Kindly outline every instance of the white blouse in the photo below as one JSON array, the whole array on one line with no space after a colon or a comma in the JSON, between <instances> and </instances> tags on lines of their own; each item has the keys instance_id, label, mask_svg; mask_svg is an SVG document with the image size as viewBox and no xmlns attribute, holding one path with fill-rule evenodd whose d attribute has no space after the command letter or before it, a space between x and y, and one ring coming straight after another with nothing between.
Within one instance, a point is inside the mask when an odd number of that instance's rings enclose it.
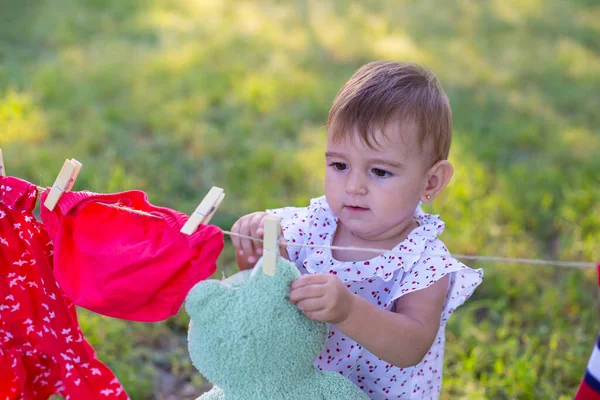
<instances>
[{"instance_id":1,"label":"white blouse","mask_svg":"<svg viewBox=\"0 0 600 400\"><path fill-rule=\"evenodd\" d=\"M450 275L450 283L436 339L423 360L415 366L407 368L398 368L383 361L346 336L333 325L329 325L329 337L321 354L314 363L319 369L337 372L347 377L363 390L372 399L438 399L441 387L446 322L455 309L464 303L482 281L483 273L481 269L473 270L450 256L447 249L437 236L441 234L445 225L438 216L424 213L419 205L415 211L414 217L419 224L404 240L389 252L375 257L367 261L343 262L333 259L331 249L295 247L290 244L331 245L337 226L337 219L332 213L326 200L323 196L312 200L309 206L304 208L288 207L267 211L272 214L281 217L281 224L290 260L295 262L302 274L327 273L337 275L352 292L366 299L374 305L386 310L392 310L395 300L404 295L427 287L446 275ZM398 255L393 252L411 253L407 255Z\"/></svg>"}]
</instances>

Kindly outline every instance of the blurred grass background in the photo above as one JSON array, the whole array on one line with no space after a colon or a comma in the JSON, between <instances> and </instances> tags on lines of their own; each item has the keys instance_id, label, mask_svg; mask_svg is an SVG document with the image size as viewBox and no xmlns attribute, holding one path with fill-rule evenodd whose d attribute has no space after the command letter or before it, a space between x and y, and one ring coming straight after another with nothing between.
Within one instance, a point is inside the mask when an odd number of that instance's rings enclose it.
<instances>
[{"instance_id":1,"label":"blurred grass background","mask_svg":"<svg viewBox=\"0 0 600 400\"><path fill-rule=\"evenodd\" d=\"M339 88L361 64L377 59L410 60L434 69L450 97L456 126L451 158L457 174L445 193L428 211L442 214L448 226L442 238L454 253L594 261L600 258L600 4L594 0L481 0L367 1L95 0L0 0L0 142L8 173L41 185L51 185L65 158L76 158L85 165L74 189L102 192L142 189L154 203L190 213L213 184L224 188L228 196L212 222L228 230L236 219L247 212L285 205L302 205L322 193L324 125L330 104ZM449 322L442 399L571 399L583 373L599 327L595 271L521 265L469 263L485 269L485 282ZM186 345L187 316L183 314L159 324L125 323L81 310L81 325L102 360L116 372L133 400L194 398L207 387L188 359ZM219 265L227 275L236 270L229 240Z\"/></svg>"}]
</instances>

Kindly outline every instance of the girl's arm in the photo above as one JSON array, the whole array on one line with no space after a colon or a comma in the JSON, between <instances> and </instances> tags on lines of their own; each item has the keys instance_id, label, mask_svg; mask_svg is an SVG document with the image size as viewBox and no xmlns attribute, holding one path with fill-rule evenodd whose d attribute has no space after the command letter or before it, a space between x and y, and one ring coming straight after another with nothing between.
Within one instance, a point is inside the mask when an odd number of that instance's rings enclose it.
<instances>
[{"instance_id":1,"label":"girl's arm","mask_svg":"<svg viewBox=\"0 0 600 400\"><path fill-rule=\"evenodd\" d=\"M305 275L292 283L290 298L309 318L335 324L342 332L381 359L395 366L404 368L416 365L422 360L434 341L439 328L441 313L447 292L449 279L447 275L429 287L405 295L396 300L395 313L378 308L359 296L354 294L334 275L323 274Z\"/></svg>"},{"instance_id":2,"label":"girl's arm","mask_svg":"<svg viewBox=\"0 0 600 400\"><path fill-rule=\"evenodd\" d=\"M448 277L447 275L427 288L404 295L397 300L395 312L386 311L373 305L361 297L354 294L354 305L346 320L337 325L340 330L379 358L398 367L404 368L416 365L422 360L433 343L439 330L440 318L448 287Z\"/></svg>"}]
</instances>

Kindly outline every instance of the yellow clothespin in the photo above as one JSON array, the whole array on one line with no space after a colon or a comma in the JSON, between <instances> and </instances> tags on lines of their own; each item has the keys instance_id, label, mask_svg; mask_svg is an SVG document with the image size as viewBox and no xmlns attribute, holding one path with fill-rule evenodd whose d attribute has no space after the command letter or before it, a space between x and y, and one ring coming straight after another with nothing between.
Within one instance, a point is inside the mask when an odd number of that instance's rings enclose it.
<instances>
[{"instance_id":1,"label":"yellow clothespin","mask_svg":"<svg viewBox=\"0 0 600 400\"><path fill-rule=\"evenodd\" d=\"M57 177L44 203L44 205L52 212L64 192L70 191L83 165L74 159L66 159L62 168Z\"/></svg>"},{"instance_id":2,"label":"yellow clothespin","mask_svg":"<svg viewBox=\"0 0 600 400\"><path fill-rule=\"evenodd\" d=\"M1 148L0 151L0 176L6 176L5 170L3 157Z\"/></svg>"},{"instance_id":3,"label":"yellow clothespin","mask_svg":"<svg viewBox=\"0 0 600 400\"><path fill-rule=\"evenodd\" d=\"M276 272L276 264L279 253L279 246L281 226L280 218L272 215L267 215L264 220L263 255L263 260L262 265L264 274L274 276Z\"/></svg>"},{"instance_id":4,"label":"yellow clothespin","mask_svg":"<svg viewBox=\"0 0 600 400\"><path fill-rule=\"evenodd\" d=\"M208 194L204 198L185 224L180 231L187 235L193 234L197 229L200 224L208 224L214 213L223 201L225 194L223 188L212 187Z\"/></svg>"}]
</instances>

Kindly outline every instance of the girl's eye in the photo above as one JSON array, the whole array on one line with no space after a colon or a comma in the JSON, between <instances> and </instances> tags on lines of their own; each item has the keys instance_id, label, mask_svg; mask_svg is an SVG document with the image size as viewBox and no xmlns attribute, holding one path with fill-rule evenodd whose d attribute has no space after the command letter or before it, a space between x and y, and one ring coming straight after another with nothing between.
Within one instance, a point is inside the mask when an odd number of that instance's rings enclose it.
<instances>
[{"instance_id":1,"label":"girl's eye","mask_svg":"<svg viewBox=\"0 0 600 400\"><path fill-rule=\"evenodd\" d=\"M345 170L347 169L347 165L344 163L338 162L334 162L336 163L332 163L332 165L336 170L341 171Z\"/></svg>"},{"instance_id":2,"label":"girl's eye","mask_svg":"<svg viewBox=\"0 0 600 400\"><path fill-rule=\"evenodd\" d=\"M388 172L384 170L376 168L372 169L372 171L375 176L383 178L391 176L392 175Z\"/></svg>"}]
</instances>

